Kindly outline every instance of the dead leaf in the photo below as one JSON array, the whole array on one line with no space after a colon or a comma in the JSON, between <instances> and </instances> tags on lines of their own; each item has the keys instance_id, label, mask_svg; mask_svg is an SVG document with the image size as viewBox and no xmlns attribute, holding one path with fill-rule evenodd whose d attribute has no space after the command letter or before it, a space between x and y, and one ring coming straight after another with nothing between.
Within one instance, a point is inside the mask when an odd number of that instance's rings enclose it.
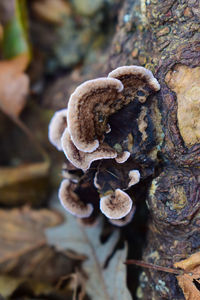
<instances>
[{"instance_id":1,"label":"dead leaf","mask_svg":"<svg viewBox=\"0 0 200 300\"><path fill-rule=\"evenodd\" d=\"M32 163L24 165L20 165L16 167L0 167L0 188L7 186L10 187L14 184L21 182L23 182L36 178L46 177L49 170L49 163L45 161L44 162Z\"/></svg>"},{"instance_id":2,"label":"dead leaf","mask_svg":"<svg viewBox=\"0 0 200 300\"><path fill-rule=\"evenodd\" d=\"M66 213L66 222L61 226L46 230L47 239L50 244L56 246L58 250L69 249L75 252L79 252L88 258L82 263L83 272L87 274L86 288L86 292L92 299L99 300L131 300L132 298L126 286L126 268L123 262L125 261L127 253L127 245L121 250L117 250L108 263L107 267L105 269L105 264L110 256L113 252L119 238L119 232L117 229L104 244L101 243L100 238L103 227L103 220L101 219L92 227L85 227L77 222L76 218L71 215Z\"/></svg>"},{"instance_id":3,"label":"dead leaf","mask_svg":"<svg viewBox=\"0 0 200 300\"><path fill-rule=\"evenodd\" d=\"M21 159L22 163L12 166L12 161L8 167L0 166L0 202L7 206L11 206L21 204L39 204L45 200L48 192L50 162L49 155L40 143L37 138L32 132L36 133L33 130L28 128L25 123L18 118L12 118L15 123L23 132L30 141L28 148L28 153L32 162L28 163L25 157L26 163L23 163L23 158ZM18 157L18 151L20 152L20 156L24 154L24 141L21 137L21 135L13 140L14 135L10 134L7 138L5 149L4 152L10 161L10 141L12 144L12 149L14 149L14 157ZM39 153L41 158L43 158L43 161L36 162L34 156L34 148ZM29 145L32 147L30 149Z\"/></svg>"},{"instance_id":4,"label":"dead leaf","mask_svg":"<svg viewBox=\"0 0 200 300\"><path fill-rule=\"evenodd\" d=\"M77 272L61 277L57 285L57 288L60 288L64 280L70 279L70 287L72 291L73 289L73 300L79 299L77 300L84 300L85 296L85 279L82 273L77 270L75 271Z\"/></svg>"},{"instance_id":5,"label":"dead leaf","mask_svg":"<svg viewBox=\"0 0 200 300\"><path fill-rule=\"evenodd\" d=\"M0 210L0 250L0 264L4 263L10 259L18 258L26 253L42 246L46 244L46 239L44 233L44 229L50 226L54 226L60 223L62 220L61 216L55 212L45 209L37 210L33 210L27 207L22 208L24 209Z\"/></svg>"},{"instance_id":6,"label":"dead leaf","mask_svg":"<svg viewBox=\"0 0 200 300\"><path fill-rule=\"evenodd\" d=\"M60 294L72 293L71 288L67 286L63 287L59 290L55 288L55 284L62 276L73 273L74 267L74 261L62 253L55 250L55 248L48 246L44 234L44 228L57 225L63 221L62 215L56 212L45 209L37 210L33 210L25 206L23 209L4 210L0 210L0 272L1 276L9 276L11 281L7 288L4 289L4 293L12 293L13 289L18 289L18 282L20 286L25 284L28 288L32 290L34 295L42 293L51 292L61 295ZM4 286L0 276L0 294L2 293L1 284ZM16 282L15 278L23 279ZM12 290L8 287L11 285L14 286Z\"/></svg>"},{"instance_id":7,"label":"dead leaf","mask_svg":"<svg viewBox=\"0 0 200 300\"><path fill-rule=\"evenodd\" d=\"M29 62L29 58L27 54L23 54L9 60L0 61L0 109L6 114L10 116L18 117L20 113L24 107L26 103L26 99L29 89L29 78L24 72Z\"/></svg>"},{"instance_id":8,"label":"dead leaf","mask_svg":"<svg viewBox=\"0 0 200 300\"><path fill-rule=\"evenodd\" d=\"M23 279L19 278L13 278L6 276L0 276L0 292L3 297L7 297L5 298L8 299L8 297L12 295L12 294L16 289L23 281Z\"/></svg>"},{"instance_id":9,"label":"dead leaf","mask_svg":"<svg viewBox=\"0 0 200 300\"><path fill-rule=\"evenodd\" d=\"M15 300L17 298L15 297L17 296L13 297L13 293L15 293L18 289L24 292L23 295L24 296L20 295L20 299L30 299L30 292L34 295L34 299L42 296L53 295L57 299L56 295L57 296L58 294L58 299L66 299L66 297L62 297L62 294L66 295L68 289L69 291L68 293L70 293L70 286L65 289L65 293L62 292L54 289L56 288L48 283L44 282L43 282L37 279L38 280L24 278L20 277L14 277L6 275L0 275L0 292L2 296L6 299L10 299L12 296ZM17 299L19 299L18 295ZM43 296L42 298L39 299L43 299ZM1 300L1 296L0 299Z\"/></svg>"},{"instance_id":10,"label":"dead leaf","mask_svg":"<svg viewBox=\"0 0 200 300\"><path fill-rule=\"evenodd\" d=\"M15 205L24 204L29 204L33 205L38 204L44 202L48 192L49 162L43 161L45 162L31 163L17 166L13 167L0 167L0 192L1 196L0 198L0 202L8 207Z\"/></svg>"},{"instance_id":11,"label":"dead leaf","mask_svg":"<svg viewBox=\"0 0 200 300\"><path fill-rule=\"evenodd\" d=\"M177 268L180 268L188 272L191 272L191 276L190 274L185 274L177 276L178 282L183 291L186 300L200 300L200 252L197 252L192 255L188 258L179 262L177 262L173 265Z\"/></svg>"}]
</instances>

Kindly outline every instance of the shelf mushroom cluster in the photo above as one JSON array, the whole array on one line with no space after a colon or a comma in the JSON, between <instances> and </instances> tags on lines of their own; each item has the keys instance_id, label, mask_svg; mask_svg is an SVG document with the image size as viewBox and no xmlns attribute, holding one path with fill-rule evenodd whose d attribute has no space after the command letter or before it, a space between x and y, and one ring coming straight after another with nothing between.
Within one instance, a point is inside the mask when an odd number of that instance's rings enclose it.
<instances>
[{"instance_id":1,"label":"shelf mushroom cluster","mask_svg":"<svg viewBox=\"0 0 200 300\"><path fill-rule=\"evenodd\" d=\"M68 103L68 107L55 113L49 125L49 140L58 150L63 151L67 159L71 163L77 168L86 172L94 161L108 159L115 159L116 163L123 164L128 160L131 154L128 150L124 151L108 144L105 140L106 135L110 133L112 129L109 123L109 117L136 99L141 103L144 103L149 95L159 90L161 87L150 71L142 67L133 66L120 67L109 73L108 77L91 80L85 82L78 86L70 98ZM121 225L130 221L134 212L134 208L130 196L119 187L105 195L100 195L100 209L114 224ZM60 186L59 197L63 207L71 213L81 218L87 218L92 214L93 208L92 204L83 202L74 192L75 188L74 183L70 182L70 179L64 179ZM130 170L129 175L129 183L127 188L139 182L141 173L137 170ZM98 190L98 183L94 181L94 185Z\"/></svg>"}]
</instances>

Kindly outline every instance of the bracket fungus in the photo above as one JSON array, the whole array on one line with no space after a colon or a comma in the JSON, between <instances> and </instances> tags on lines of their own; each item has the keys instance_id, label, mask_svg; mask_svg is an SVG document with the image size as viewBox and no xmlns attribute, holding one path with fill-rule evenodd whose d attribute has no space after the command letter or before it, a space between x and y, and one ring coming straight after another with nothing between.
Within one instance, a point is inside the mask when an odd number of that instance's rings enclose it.
<instances>
[{"instance_id":1,"label":"bracket fungus","mask_svg":"<svg viewBox=\"0 0 200 300\"><path fill-rule=\"evenodd\" d=\"M77 195L73 190L73 184L68 179L64 179L61 184L59 189L59 193L58 193L60 201L63 207L69 212L73 215L78 217L81 218L86 218L88 217L92 214L93 208L92 204L86 204L81 201Z\"/></svg>"},{"instance_id":2,"label":"bracket fungus","mask_svg":"<svg viewBox=\"0 0 200 300\"><path fill-rule=\"evenodd\" d=\"M124 66L116 69L109 73L108 77L100 78L87 81L78 86L70 97L67 108L56 112L49 125L49 141L59 150L63 150L68 162L75 166L75 170L73 170L79 177L75 183L69 179L65 179L61 184L59 192L59 197L63 206L70 212L78 217L85 218L89 217L96 208L96 204L92 200L84 202L81 196L76 194L76 189L74 185L79 188L86 182L90 184L101 195L100 204L100 210L109 218L110 222L119 226L127 224L131 219L134 213L134 206L130 196L123 190L127 190L140 181L140 172L142 172L141 177L145 178L153 173L154 168L153 155L155 151L154 132L153 126L149 115L150 107L147 98L160 89L160 85L151 72L143 67L135 66ZM141 127L139 123L141 113L146 126ZM148 158L146 153L153 153Z\"/></svg>"},{"instance_id":3,"label":"bracket fungus","mask_svg":"<svg viewBox=\"0 0 200 300\"><path fill-rule=\"evenodd\" d=\"M108 74L108 77L113 78L115 78L121 81L124 87L123 94L123 101L126 105L127 104L131 101L133 101L135 97L138 97L139 101L143 104L145 102L147 97L153 92L156 92L160 90L160 85L157 80L153 75L151 71L143 67L137 66L123 66L117 68Z\"/></svg>"},{"instance_id":4,"label":"bracket fungus","mask_svg":"<svg viewBox=\"0 0 200 300\"><path fill-rule=\"evenodd\" d=\"M132 207L132 201L128 194L123 191L120 189L116 189L114 192L105 196L100 199L100 209L106 217L110 218L111 219L120 219L126 216L130 211Z\"/></svg>"},{"instance_id":5,"label":"bracket fungus","mask_svg":"<svg viewBox=\"0 0 200 300\"><path fill-rule=\"evenodd\" d=\"M121 227L129 224L131 221L134 215L136 208L135 204L134 206L133 204L131 211L124 217L120 219L109 219L109 222L114 225L117 226Z\"/></svg>"},{"instance_id":6,"label":"bracket fungus","mask_svg":"<svg viewBox=\"0 0 200 300\"><path fill-rule=\"evenodd\" d=\"M128 187L130 187L136 184L140 181L140 172L137 170L131 170L129 173L130 183L129 181Z\"/></svg>"},{"instance_id":7,"label":"bracket fungus","mask_svg":"<svg viewBox=\"0 0 200 300\"><path fill-rule=\"evenodd\" d=\"M128 160L128 159L130 156L130 152L129 151L125 151L120 155L118 155L115 159L117 163L123 163Z\"/></svg>"},{"instance_id":8,"label":"bracket fungus","mask_svg":"<svg viewBox=\"0 0 200 300\"><path fill-rule=\"evenodd\" d=\"M114 149L113 149L107 145L102 145L96 150L90 153L88 153L78 150L72 141L71 137L69 133L68 128L66 128L62 136L61 140L62 148L67 158L72 164L78 168L83 169L81 170L86 171L90 166L93 161L103 159L109 159L114 158L118 155L117 154Z\"/></svg>"},{"instance_id":9,"label":"bracket fungus","mask_svg":"<svg viewBox=\"0 0 200 300\"><path fill-rule=\"evenodd\" d=\"M57 111L52 118L49 125L49 129L48 134L49 140L58 150L62 151L61 140L62 135L64 131L67 126L67 109L64 109Z\"/></svg>"},{"instance_id":10,"label":"bracket fungus","mask_svg":"<svg viewBox=\"0 0 200 300\"><path fill-rule=\"evenodd\" d=\"M107 126L107 119L110 114L115 112L115 107L116 100L120 97L120 93L123 89L123 85L119 80L110 78L98 78L100 79L91 80L87 81L79 86L71 96L69 100L68 107L68 119L69 131L73 142L78 149L84 152L93 152L99 147L100 143L103 139L103 134L110 129Z\"/></svg>"}]
</instances>

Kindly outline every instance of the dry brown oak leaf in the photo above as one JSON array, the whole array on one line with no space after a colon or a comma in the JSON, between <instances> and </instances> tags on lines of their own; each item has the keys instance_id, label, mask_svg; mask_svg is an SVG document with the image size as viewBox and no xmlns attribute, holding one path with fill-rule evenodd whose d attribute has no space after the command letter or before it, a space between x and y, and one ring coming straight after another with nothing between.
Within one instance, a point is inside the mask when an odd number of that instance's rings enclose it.
<instances>
[{"instance_id":1,"label":"dry brown oak leaf","mask_svg":"<svg viewBox=\"0 0 200 300\"><path fill-rule=\"evenodd\" d=\"M178 282L184 294L186 300L200 300L200 252L197 252L192 255L188 258L184 260L178 262L173 265L177 268L180 268L188 272L191 272L191 274L185 274L177 276Z\"/></svg>"},{"instance_id":2,"label":"dry brown oak leaf","mask_svg":"<svg viewBox=\"0 0 200 300\"><path fill-rule=\"evenodd\" d=\"M10 116L18 117L24 107L26 103L26 99L29 89L29 78L24 72L28 64L29 59L27 54L22 54L12 59L0 61L0 110L6 114Z\"/></svg>"},{"instance_id":3,"label":"dry brown oak leaf","mask_svg":"<svg viewBox=\"0 0 200 300\"><path fill-rule=\"evenodd\" d=\"M53 211L47 209L33 210L28 207L24 207L21 209L3 210L2 208L0 211L0 251L0 264L1 264L11 259L15 259L41 246L46 244L46 241L44 233L45 228L54 226L59 224L63 221L61 215Z\"/></svg>"}]
</instances>

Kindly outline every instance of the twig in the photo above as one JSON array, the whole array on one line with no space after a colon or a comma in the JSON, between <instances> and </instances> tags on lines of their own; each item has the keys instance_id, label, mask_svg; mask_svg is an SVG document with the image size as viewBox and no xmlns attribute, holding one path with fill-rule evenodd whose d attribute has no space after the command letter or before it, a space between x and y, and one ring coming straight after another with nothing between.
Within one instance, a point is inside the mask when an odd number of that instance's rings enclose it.
<instances>
[{"instance_id":1,"label":"twig","mask_svg":"<svg viewBox=\"0 0 200 300\"><path fill-rule=\"evenodd\" d=\"M177 275L182 275L187 274L191 276L196 275L200 276L200 274L184 270L173 268L165 267L157 265L143 261L131 259L132 260L128 260L125 262L123 262L127 265L131 264L132 265L136 265L142 267L151 269L165 272L170 273Z\"/></svg>"}]
</instances>

